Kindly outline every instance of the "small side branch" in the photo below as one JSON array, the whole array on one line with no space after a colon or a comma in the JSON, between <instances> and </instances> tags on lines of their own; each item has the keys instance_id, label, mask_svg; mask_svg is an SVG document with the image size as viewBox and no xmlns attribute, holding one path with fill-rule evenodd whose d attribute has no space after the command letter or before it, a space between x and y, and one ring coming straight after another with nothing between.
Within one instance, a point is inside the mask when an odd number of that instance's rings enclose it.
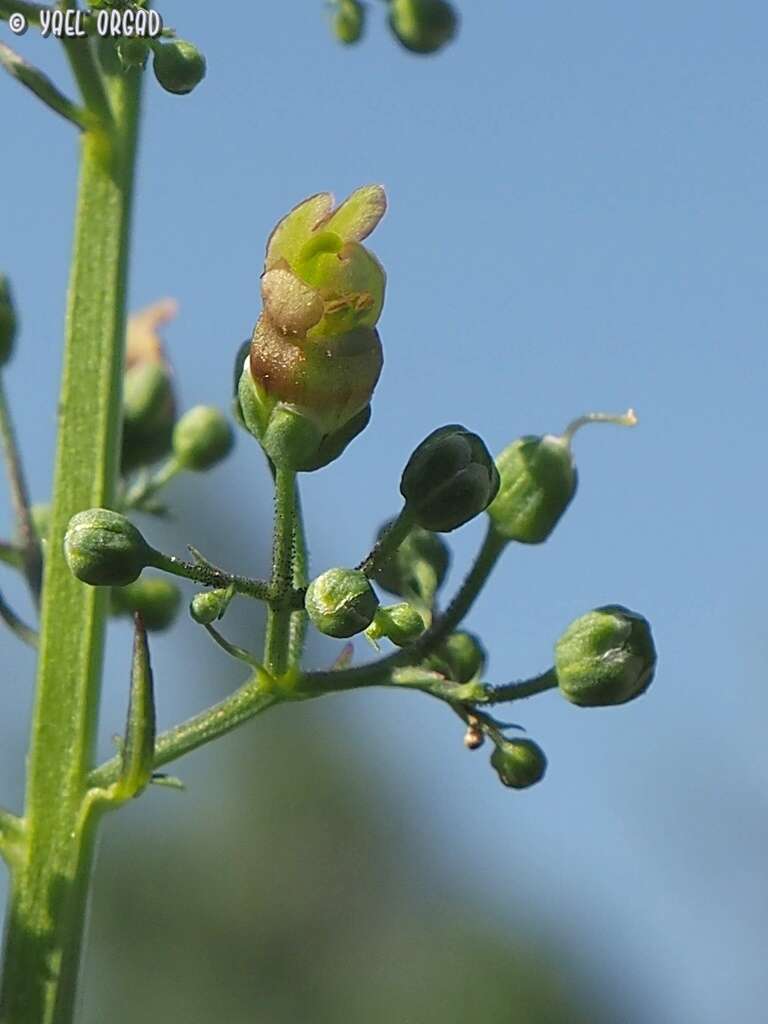
<instances>
[{"instance_id":1,"label":"small side branch","mask_svg":"<svg viewBox=\"0 0 768 1024\"><path fill-rule=\"evenodd\" d=\"M88 126L87 112L64 95L46 75L19 55L4 43L0 43L0 64L18 81L29 89L53 111L73 123L81 130L85 130Z\"/></svg>"},{"instance_id":2,"label":"small side branch","mask_svg":"<svg viewBox=\"0 0 768 1024\"><path fill-rule=\"evenodd\" d=\"M36 631L25 623L20 618L7 603L0 592L0 619L26 644L34 649L38 648L38 635Z\"/></svg>"},{"instance_id":3,"label":"small side branch","mask_svg":"<svg viewBox=\"0 0 768 1024\"><path fill-rule=\"evenodd\" d=\"M0 441L3 451L20 542L20 550L24 572L35 603L39 603L42 581L43 560L40 542L31 516L28 490L5 391L3 379L0 375ZM3 45L0 43L0 58Z\"/></svg>"}]
</instances>

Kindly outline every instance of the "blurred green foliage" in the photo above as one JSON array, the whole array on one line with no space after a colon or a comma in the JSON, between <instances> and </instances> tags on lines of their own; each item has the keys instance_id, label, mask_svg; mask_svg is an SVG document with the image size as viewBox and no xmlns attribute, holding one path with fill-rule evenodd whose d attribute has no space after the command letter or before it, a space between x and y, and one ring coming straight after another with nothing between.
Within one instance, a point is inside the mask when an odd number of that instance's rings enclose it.
<instances>
[{"instance_id":1,"label":"blurred green foliage","mask_svg":"<svg viewBox=\"0 0 768 1024\"><path fill-rule=\"evenodd\" d=\"M578 957L563 959L530 935L504 934L469 888L446 881L435 849L435 864L424 862L423 835L416 844L418 823L407 819L392 792L345 734L341 743L328 715L315 709L291 707L255 723L213 749L199 752L180 767L192 790L183 796L158 791L107 822L97 876L85 991L85 1024L170 1021L199 1024L221 1021L230 1024L462 1024L470 1020L516 1024L599 1024L609 1018L578 975Z\"/></svg>"}]
</instances>

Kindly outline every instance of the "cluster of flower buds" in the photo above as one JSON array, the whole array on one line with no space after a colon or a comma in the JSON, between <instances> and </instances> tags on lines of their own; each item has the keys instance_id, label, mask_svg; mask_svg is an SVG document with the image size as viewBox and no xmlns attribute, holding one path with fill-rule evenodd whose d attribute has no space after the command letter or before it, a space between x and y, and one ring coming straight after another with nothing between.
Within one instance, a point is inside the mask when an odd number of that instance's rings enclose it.
<instances>
[{"instance_id":1,"label":"cluster of flower buds","mask_svg":"<svg viewBox=\"0 0 768 1024\"><path fill-rule=\"evenodd\" d=\"M234 442L232 428L222 413L213 407L197 406L187 412L178 420L171 370L158 332L176 313L176 304L170 300L162 300L133 315L128 323L123 405L123 435L121 464L124 474L151 465L171 454L180 468L197 472L210 469L228 455Z\"/></svg>"},{"instance_id":2,"label":"cluster of flower buds","mask_svg":"<svg viewBox=\"0 0 768 1024\"><path fill-rule=\"evenodd\" d=\"M370 401L382 368L383 356L376 325L383 306L386 276L379 262L362 243L377 225L387 208L383 188L373 184L359 189L335 209L331 195L323 192L304 201L279 222L269 239L261 284L263 311L256 325L245 360L239 367L237 398L241 422L258 439L273 464L296 471L313 471L336 459L370 419Z\"/></svg>"},{"instance_id":3,"label":"cluster of flower buds","mask_svg":"<svg viewBox=\"0 0 768 1024\"><path fill-rule=\"evenodd\" d=\"M388 24L396 40L408 51L421 55L434 53L441 49L456 36L459 19L455 7L446 0L386 0ZM335 0L333 5L332 26L335 35L342 44L349 45L359 42L365 32L366 8L362 0Z\"/></svg>"}]
</instances>

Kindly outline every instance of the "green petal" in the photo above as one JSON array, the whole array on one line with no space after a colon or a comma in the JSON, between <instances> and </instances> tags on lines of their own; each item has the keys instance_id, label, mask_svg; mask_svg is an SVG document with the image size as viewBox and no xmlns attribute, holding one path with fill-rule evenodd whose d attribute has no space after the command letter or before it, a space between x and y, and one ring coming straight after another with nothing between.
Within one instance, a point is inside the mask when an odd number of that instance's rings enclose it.
<instances>
[{"instance_id":1,"label":"green petal","mask_svg":"<svg viewBox=\"0 0 768 1024\"><path fill-rule=\"evenodd\" d=\"M381 185L367 185L356 190L336 209L326 214L316 227L325 231L333 231L345 241L362 241L374 230L386 211L387 203L385 191Z\"/></svg>"},{"instance_id":2,"label":"green petal","mask_svg":"<svg viewBox=\"0 0 768 1024\"><path fill-rule=\"evenodd\" d=\"M319 193L304 200L290 211L277 225L270 236L267 245L265 269L270 271L282 260L292 263L307 240L310 233L320 220L329 214L333 205L333 198L330 193Z\"/></svg>"}]
</instances>

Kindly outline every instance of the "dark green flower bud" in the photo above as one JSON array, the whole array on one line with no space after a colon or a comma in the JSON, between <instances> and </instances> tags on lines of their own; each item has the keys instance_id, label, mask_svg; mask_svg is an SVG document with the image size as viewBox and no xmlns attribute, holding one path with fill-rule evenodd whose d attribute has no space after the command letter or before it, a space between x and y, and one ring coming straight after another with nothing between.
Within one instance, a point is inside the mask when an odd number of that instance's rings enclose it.
<instances>
[{"instance_id":1,"label":"dark green flower bud","mask_svg":"<svg viewBox=\"0 0 768 1024\"><path fill-rule=\"evenodd\" d=\"M126 372L124 380L124 425L122 447L122 467L125 472L142 465L149 465L167 454L171 450L175 412L173 392L170 377L166 368L161 363L145 363L134 366Z\"/></svg>"},{"instance_id":2,"label":"dark green flower bud","mask_svg":"<svg viewBox=\"0 0 768 1024\"><path fill-rule=\"evenodd\" d=\"M111 595L112 614L133 616L136 612L141 615L145 628L150 631L161 631L170 627L175 620L180 606L181 594L178 586L165 579L156 577L139 579L126 586L113 588Z\"/></svg>"},{"instance_id":3,"label":"dark green flower bud","mask_svg":"<svg viewBox=\"0 0 768 1024\"><path fill-rule=\"evenodd\" d=\"M219 588L195 594L190 605L190 614L194 621L202 625L208 625L222 617L232 597L232 591L228 588Z\"/></svg>"},{"instance_id":4,"label":"dark green flower bud","mask_svg":"<svg viewBox=\"0 0 768 1024\"><path fill-rule=\"evenodd\" d=\"M400 490L415 521L423 528L438 532L449 532L463 525L486 509L496 496L499 486L499 475L493 460L481 438L460 425L450 425L435 430L414 450L401 477Z\"/></svg>"},{"instance_id":5,"label":"dark green flower bud","mask_svg":"<svg viewBox=\"0 0 768 1024\"><path fill-rule=\"evenodd\" d=\"M487 657L485 649L477 636L465 631L457 631L450 635L429 658L429 665L451 680L463 684L481 675L485 668Z\"/></svg>"},{"instance_id":6,"label":"dark green flower bud","mask_svg":"<svg viewBox=\"0 0 768 1024\"><path fill-rule=\"evenodd\" d=\"M356 43L362 38L365 27L365 7L357 0L338 0L333 18L333 29L338 40L347 46Z\"/></svg>"},{"instance_id":7,"label":"dark green flower bud","mask_svg":"<svg viewBox=\"0 0 768 1024\"><path fill-rule=\"evenodd\" d=\"M575 494L577 486L577 473L571 450L572 438L578 429L589 422L611 422L620 425L634 425L636 419L633 410L621 416L598 413L585 415L571 423L562 436L525 436L513 442L496 459L501 481L497 496L488 509L488 513L498 534L506 539L529 544L541 543L547 539L566 510Z\"/></svg>"},{"instance_id":8,"label":"dark green flower bud","mask_svg":"<svg viewBox=\"0 0 768 1024\"><path fill-rule=\"evenodd\" d=\"M206 62L202 53L192 43L181 40L175 40L167 43L157 43L154 47L153 69L158 82L166 91L176 94L185 94L190 92L202 81L206 73Z\"/></svg>"},{"instance_id":9,"label":"dark green flower bud","mask_svg":"<svg viewBox=\"0 0 768 1024\"><path fill-rule=\"evenodd\" d=\"M0 274L0 367L4 366L12 356L18 327L16 311L9 280L6 275Z\"/></svg>"},{"instance_id":10,"label":"dark green flower bud","mask_svg":"<svg viewBox=\"0 0 768 1024\"><path fill-rule=\"evenodd\" d=\"M172 446L172 436L176 413L171 371L163 349L160 333L161 328L176 315L176 303L166 298L133 314L129 319L127 329L126 364L123 382L123 430L121 468L126 473L142 466L150 465L169 453Z\"/></svg>"},{"instance_id":11,"label":"dark green flower bud","mask_svg":"<svg viewBox=\"0 0 768 1024\"><path fill-rule=\"evenodd\" d=\"M107 509L95 508L75 514L70 521L64 540L64 551L69 568L78 579L94 586L124 586L136 580L146 566L151 563L153 552L140 533L125 516Z\"/></svg>"},{"instance_id":12,"label":"dark green flower bud","mask_svg":"<svg viewBox=\"0 0 768 1024\"><path fill-rule=\"evenodd\" d=\"M173 451L180 464L187 470L203 471L211 468L228 455L234 443L234 437L230 423L218 409L206 406L196 406L181 417L173 431Z\"/></svg>"},{"instance_id":13,"label":"dark green flower bud","mask_svg":"<svg viewBox=\"0 0 768 1024\"><path fill-rule=\"evenodd\" d=\"M656 662L656 652L649 623L644 617L620 605L609 605L597 609L575 620L557 641L555 648L555 667L560 691L570 702L582 706L607 706L625 703L644 693L653 679Z\"/></svg>"},{"instance_id":14,"label":"dark green flower bud","mask_svg":"<svg viewBox=\"0 0 768 1024\"><path fill-rule=\"evenodd\" d=\"M424 620L417 610L408 603L400 603L390 606L379 608L370 627L366 630L366 634L372 641L377 641L383 637L387 638L395 645L401 647L409 645L423 633L426 627Z\"/></svg>"},{"instance_id":15,"label":"dark green flower bud","mask_svg":"<svg viewBox=\"0 0 768 1024\"><path fill-rule=\"evenodd\" d=\"M547 767L547 759L540 747L530 739L521 738L510 741L506 741L495 747L490 760L502 783L509 788L522 789L534 785L543 778Z\"/></svg>"},{"instance_id":16,"label":"dark green flower bud","mask_svg":"<svg viewBox=\"0 0 768 1024\"><path fill-rule=\"evenodd\" d=\"M445 0L390 0L389 24L398 41L408 50L421 54L427 54L435 52L454 38L458 25L458 16L453 6Z\"/></svg>"},{"instance_id":17,"label":"dark green flower bud","mask_svg":"<svg viewBox=\"0 0 768 1024\"><path fill-rule=\"evenodd\" d=\"M137 36L122 37L117 44L117 54L123 69L128 70L135 68L144 68L148 58L150 48L145 39Z\"/></svg>"},{"instance_id":18,"label":"dark green flower bud","mask_svg":"<svg viewBox=\"0 0 768 1024\"><path fill-rule=\"evenodd\" d=\"M394 554L376 575L376 582L392 594L420 600L423 604L430 606L437 591L445 579L450 562L450 552L448 546L438 535L415 525ZM378 535L379 540L391 526L391 521L382 526Z\"/></svg>"},{"instance_id":19,"label":"dark green flower bud","mask_svg":"<svg viewBox=\"0 0 768 1024\"><path fill-rule=\"evenodd\" d=\"M306 593L305 606L310 619L320 632L338 638L347 638L365 630L373 620L379 605L378 599L366 576L359 570L338 568L326 571L310 583Z\"/></svg>"}]
</instances>

